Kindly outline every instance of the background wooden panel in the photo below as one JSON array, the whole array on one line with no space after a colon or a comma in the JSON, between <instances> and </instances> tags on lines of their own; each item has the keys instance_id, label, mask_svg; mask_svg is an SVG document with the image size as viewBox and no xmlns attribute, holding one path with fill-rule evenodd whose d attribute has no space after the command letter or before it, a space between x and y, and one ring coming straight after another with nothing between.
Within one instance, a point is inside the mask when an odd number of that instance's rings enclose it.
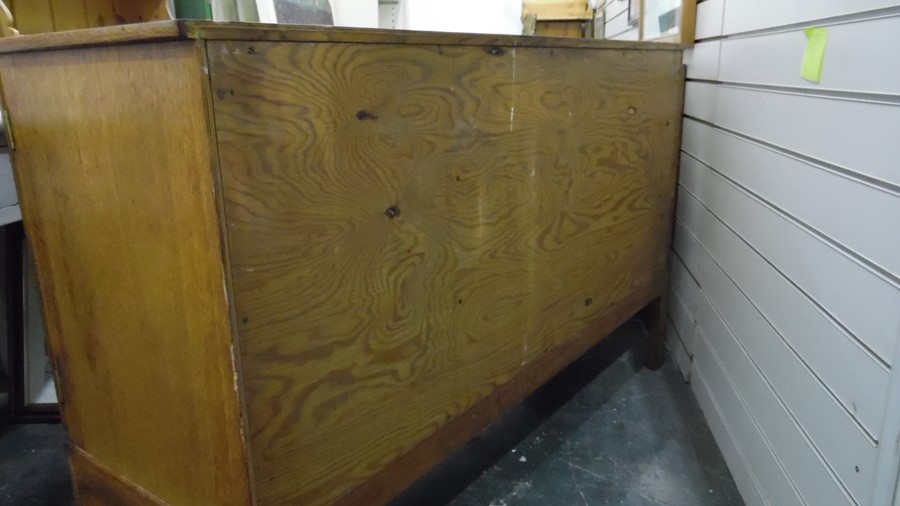
<instances>
[{"instance_id":1,"label":"background wooden panel","mask_svg":"<svg viewBox=\"0 0 900 506\"><path fill-rule=\"evenodd\" d=\"M53 16L53 31L60 31L86 28L91 26L85 16L85 2L76 0L50 0L49 2L51 11ZM29 3L40 3L33 0L25 0ZM25 33L35 33L33 32L22 32ZM24 3L19 0L19 4Z\"/></svg>"},{"instance_id":2,"label":"background wooden panel","mask_svg":"<svg viewBox=\"0 0 900 506\"><path fill-rule=\"evenodd\" d=\"M92 26L109 26L117 24L117 14L115 8L115 0L83 0L86 22Z\"/></svg>"},{"instance_id":3,"label":"background wooden panel","mask_svg":"<svg viewBox=\"0 0 900 506\"><path fill-rule=\"evenodd\" d=\"M523 17L532 13L536 14L538 20L571 20L576 19L581 20L590 18L590 12L587 0L523 0Z\"/></svg>"},{"instance_id":4,"label":"background wooden panel","mask_svg":"<svg viewBox=\"0 0 900 506\"><path fill-rule=\"evenodd\" d=\"M53 31L54 23L52 14L51 5L49 0L20 0L17 2L10 2L11 11L14 17L14 24L19 30L21 34L29 34Z\"/></svg>"},{"instance_id":5,"label":"background wooden panel","mask_svg":"<svg viewBox=\"0 0 900 506\"><path fill-rule=\"evenodd\" d=\"M582 38L584 31L584 21L577 20L575 21L537 21L536 26L535 35L543 37L555 37Z\"/></svg>"},{"instance_id":6,"label":"background wooden panel","mask_svg":"<svg viewBox=\"0 0 900 506\"><path fill-rule=\"evenodd\" d=\"M22 34L32 34L125 24L170 19L165 0L6 0L14 17L14 24Z\"/></svg>"},{"instance_id":7,"label":"background wooden panel","mask_svg":"<svg viewBox=\"0 0 900 506\"><path fill-rule=\"evenodd\" d=\"M215 200L213 171L198 49L193 42L104 47L4 56L0 60L0 76L17 143L14 159L27 232L36 261L52 353L60 381L63 416L73 442L99 462L171 504L247 504L249 495L232 356L232 344Z\"/></svg>"},{"instance_id":8,"label":"background wooden panel","mask_svg":"<svg viewBox=\"0 0 900 506\"><path fill-rule=\"evenodd\" d=\"M532 361L566 343L578 330L615 312L619 300L650 285L665 271L669 213L680 109L680 54L665 52L431 46L422 47L236 42L208 43L246 387L254 466L260 502L324 503L348 492L509 380ZM394 205L400 212L393 220L384 213Z\"/></svg>"}]
</instances>

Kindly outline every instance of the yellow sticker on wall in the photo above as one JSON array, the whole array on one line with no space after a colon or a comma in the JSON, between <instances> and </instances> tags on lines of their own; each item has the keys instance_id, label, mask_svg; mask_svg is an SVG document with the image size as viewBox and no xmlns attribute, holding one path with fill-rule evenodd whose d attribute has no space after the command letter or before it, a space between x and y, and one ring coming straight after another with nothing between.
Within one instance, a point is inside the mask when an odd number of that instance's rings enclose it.
<instances>
[{"instance_id":1,"label":"yellow sticker on wall","mask_svg":"<svg viewBox=\"0 0 900 506\"><path fill-rule=\"evenodd\" d=\"M815 83L819 83L821 79L822 69L828 34L828 28L805 28L806 42L806 46L803 58L801 76L804 79Z\"/></svg>"}]
</instances>

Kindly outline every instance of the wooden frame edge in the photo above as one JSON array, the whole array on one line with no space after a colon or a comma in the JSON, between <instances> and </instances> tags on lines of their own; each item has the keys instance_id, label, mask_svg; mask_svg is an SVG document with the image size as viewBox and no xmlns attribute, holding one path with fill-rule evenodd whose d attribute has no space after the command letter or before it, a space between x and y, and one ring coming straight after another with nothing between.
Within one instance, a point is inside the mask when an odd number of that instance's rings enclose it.
<instances>
[{"instance_id":1,"label":"wooden frame edge","mask_svg":"<svg viewBox=\"0 0 900 506\"><path fill-rule=\"evenodd\" d=\"M78 446L69 443L67 449L75 496L78 504L116 504L139 506L166 506L165 502L126 478L114 472Z\"/></svg>"},{"instance_id":2,"label":"wooden frame edge","mask_svg":"<svg viewBox=\"0 0 900 506\"><path fill-rule=\"evenodd\" d=\"M208 43L206 39L196 39L195 46L201 69L200 77L210 144L210 157L215 196L219 237L219 245L225 284L231 338L232 364L239 411L241 428L240 432L250 503L255 505L256 489L252 456L252 450L248 417L247 400L244 390L244 375L242 363L241 344L236 311L232 272L232 266L228 234L224 193L219 157L219 151L212 86L209 70Z\"/></svg>"}]
</instances>

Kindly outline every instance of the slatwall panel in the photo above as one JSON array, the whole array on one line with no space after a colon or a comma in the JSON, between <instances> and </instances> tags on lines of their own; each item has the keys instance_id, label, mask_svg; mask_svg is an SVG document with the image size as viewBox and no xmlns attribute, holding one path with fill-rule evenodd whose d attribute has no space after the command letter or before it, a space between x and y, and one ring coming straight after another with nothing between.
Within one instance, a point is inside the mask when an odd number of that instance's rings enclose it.
<instances>
[{"instance_id":1,"label":"slatwall panel","mask_svg":"<svg viewBox=\"0 0 900 506\"><path fill-rule=\"evenodd\" d=\"M793 0L773 3L756 0L726 0L723 23L723 33L728 35L751 31L770 29L798 23L813 24L825 19L864 13L897 6L897 0Z\"/></svg>"},{"instance_id":2,"label":"slatwall panel","mask_svg":"<svg viewBox=\"0 0 900 506\"><path fill-rule=\"evenodd\" d=\"M629 4L628 0L610 0L605 7L605 12L607 20L611 19L619 14L628 10Z\"/></svg>"},{"instance_id":3,"label":"slatwall panel","mask_svg":"<svg viewBox=\"0 0 900 506\"><path fill-rule=\"evenodd\" d=\"M700 40L721 35L722 19L724 8L724 0L708 0L698 3L696 14L697 19L696 24L695 39Z\"/></svg>"},{"instance_id":4,"label":"slatwall panel","mask_svg":"<svg viewBox=\"0 0 900 506\"><path fill-rule=\"evenodd\" d=\"M688 66L677 216L671 275L668 340L674 356L691 383L747 504L844 504L889 506L893 502L900 454L892 443L900 436L900 378L891 366L897 361L900 323L900 64L900 1L795 0L776 4L754 0L707 0L699 4L695 47L684 54ZM830 29L820 85L800 79L800 70L806 39L802 29L820 25Z\"/></svg>"},{"instance_id":5,"label":"slatwall panel","mask_svg":"<svg viewBox=\"0 0 900 506\"><path fill-rule=\"evenodd\" d=\"M607 39L624 40L624 38L630 37L632 32L636 33L635 29L630 26L628 22L628 11L623 11L606 20L605 33Z\"/></svg>"},{"instance_id":6,"label":"slatwall panel","mask_svg":"<svg viewBox=\"0 0 900 506\"><path fill-rule=\"evenodd\" d=\"M603 6L605 17L604 38L615 40L637 41L639 37L639 30L636 26L632 27L628 22L628 16L629 0L607 0Z\"/></svg>"},{"instance_id":7,"label":"slatwall panel","mask_svg":"<svg viewBox=\"0 0 900 506\"><path fill-rule=\"evenodd\" d=\"M794 30L757 37L727 38L722 44L720 79L727 82L771 85L789 87L900 95L900 65L896 64L900 59L900 44L889 43L900 31L900 15L878 19L844 23L829 26L826 67L819 85L815 85L802 79L797 69L805 47L805 36L802 31Z\"/></svg>"}]
</instances>

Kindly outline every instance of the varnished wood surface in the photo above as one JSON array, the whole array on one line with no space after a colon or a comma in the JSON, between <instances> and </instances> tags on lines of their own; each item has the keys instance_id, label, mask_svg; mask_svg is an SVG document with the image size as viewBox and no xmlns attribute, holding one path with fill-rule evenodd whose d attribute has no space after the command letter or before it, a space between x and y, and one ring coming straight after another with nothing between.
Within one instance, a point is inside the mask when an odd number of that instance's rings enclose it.
<instances>
[{"instance_id":1,"label":"varnished wood surface","mask_svg":"<svg viewBox=\"0 0 900 506\"><path fill-rule=\"evenodd\" d=\"M12 10L16 26L22 34L30 34L70 30L170 19L165 0L5 0Z\"/></svg>"},{"instance_id":2,"label":"varnished wood surface","mask_svg":"<svg viewBox=\"0 0 900 506\"><path fill-rule=\"evenodd\" d=\"M536 24L536 34L545 37L561 37L582 38L584 35L584 22L577 20L575 21L538 21Z\"/></svg>"},{"instance_id":3,"label":"varnished wood surface","mask_svg":"<svg viewBox=\"0 0 900 506\"><path fill-rule=\"evenodd\" d=\"M534 386L529 370L541 381L562 365L547 354L570 359L656 295L665 269L679 138L681 77L680 53L665 51L589 51L568 49L243 42L208 42L237 317L240 331L252 456L259 504L329 504L406 457L417 474L448 449L433 439L441 428L468 415L480 420L449 440L456 444L490 419L470 410L488 397L499 412ZM410 453L419 445L431 445L432 451ZM397 491L384 484L381 499ZM411 478L393 474L398 483ZM585 328L599 331L585 338Z\"/></svg>"},{"instance_id":4,"label":"varnished wood surface","mask_svg":"<svg viewBox=\"0 0 900 506\"><path fill-rule=\"evenodd\" d=\"M159 21L146 23L85 29L76 29L67 31L43 33L4 38L0 39L0 54L54 49L82 47L144 42L159 42L184 38L177 21Z\"/></svg>"},{"instance_id":5,"label":"varnished wood surface","mask_svg":"<svg viewBox=\"0 0 900 506\"><path fill-rule=\"evenodd\" d=\"M170 504L246 504L249 500L246 458L242 443L223 260L221 253L207 113L203 96L200 52L194 42L187 41L0 56L0 77L16 141L13 159L26 229L36 261L52 355L58 373L63 418L73 442L106 467Z\"/></svg>"},{"instance_id":6,"label":"varnished wood surface","mask_svg":"<svg viewBox=\"0 0 900 506\"><path fill-rule=\"evenodd\" d=\"M397 459L336 503L345 506L384 504L410 485L432 467L504 414L509 409L582 355L602 337L608 335L631 317L651 298L659 294L659 286L636 291L617 303L614 309L596 319L569 340L567 344L541 356L530 367L521 369L513 379L495 389L491 396L483 398L463 415L452 419L416 446L414 450Z\"/></svg>"},{"instance_id":7,"label":"varnished wood surface","mask_svg":"<svg viewBox=\"0 0 900 506\"><path fill-rule=\"evenodd\" d=\"M159 41L183 38L218 40L318 42L425 45L501 46L641 50L681 51L681 46L674 44L666 44L586 39L568 39L547 37L469 34L313 26L177 20L179 21L159 21L146 23L31 35L0 39L0 54L51 49Z\"/></svg>"},{"instance_id":8,"label":"varnished wood surface","mask_svg":"<svg viewBox=\"0 0 900 506\"><path fill-rule=\"evenodd\" d=\"M132 482L121 477L114 471L97 461L83 450L70 444L68 451L69 461L73 479L74 490L77 503L81 506L162 506L166 504L161 500Z\"/></svg>"},{"instance_id":9,"label":"varnished wood surface","mask_svg":"<svg viewBox=\"0 0 900 506\"><path fill-rule=\"evenodd\" d=\"M539 21L548 20L587 20L591 18L593 13L586 0L524 0L522 5L523 9L523 17L529 14L536 14Z\"/></svg>"}]
</instances>

